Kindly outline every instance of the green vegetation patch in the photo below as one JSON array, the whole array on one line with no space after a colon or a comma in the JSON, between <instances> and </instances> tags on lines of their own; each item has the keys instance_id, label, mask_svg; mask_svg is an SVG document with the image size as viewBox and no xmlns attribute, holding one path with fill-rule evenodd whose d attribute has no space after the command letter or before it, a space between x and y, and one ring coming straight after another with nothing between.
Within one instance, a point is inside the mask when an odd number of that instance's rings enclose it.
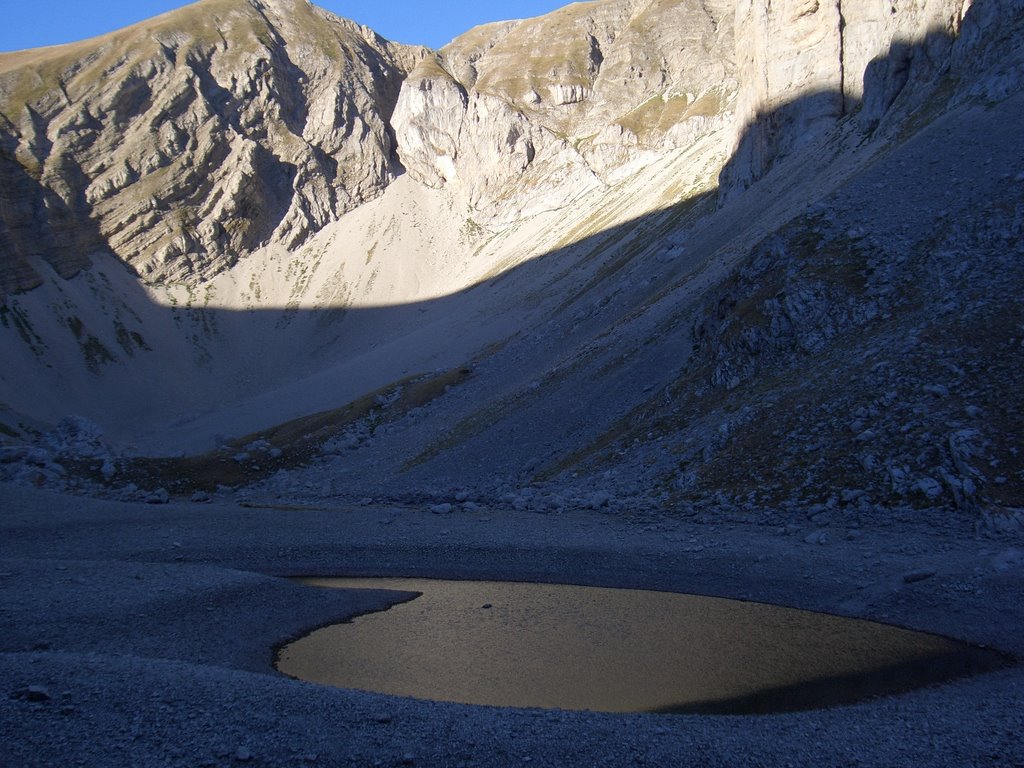
<instances>
[{"instance_id":1,"label":"green vegetation patch","mask_svg":"<svg viewBox=\"0 0 1024 768\"><path fill-rule=\"evenodd\" d=\"M37 355L41 355L46 346L42 339L34 329L26 313L19 307L15 305L9 306L0 302L0 322L6 328L13 326L26 345Z\"/></svg>"},{"instance_id":2,"label":"green vegetation patch","mask_svg":"<svg viewBox=\"0 0 1024 768\"><path fill-rule=\"evenodd\" d=\"M346 428L365 418L372 418L377 426L395 421L414 409L425 406L471 376L469 368L458 368L439 373L410 376L369 393L339 408L308 415L231 441L219 449L195 456L164 458L136 458L127 463L123 477L141 487L148 488L164 487L174 494L188 494L198 491L213 492L220 486L238 487L254 483L280 471L307 465L317 457L325 443L342 435ZM242 460L237 459L253 442L269 446L268 452L257 452ZM390 401L386 408L379 404L385 399ZM98 473L100 467L92 467L92 471Z\"/></svg>"},{"instance_id":3,"label":"green vegetation patch","mask_svg":"<svg viewBox=\"0 0 1024 768\"><path fill-rule=\"evenodd\" d=\"M114 323L116 338L119 345L126 354L130 356L134 356L136 350L152 351L150 346L146 342L142 335L136 331L131 331L119 320L115 320Z\"/></svg>"},{"instance_id":4,"label":"green vegetation patch","mask_svg":"<svg viewBox=\"0 0 1024 768\"><path fill-rule=\"evenodd\" d=\"M712 117L720 114L723 108L723 100L719 94L712 92L700 96L691 103L686 95L679 94L664 98L660 95L652 97L618 119L616 123L638 136L646 136L666 133L675 125L689 119L697 117Z\"/></svg>"}]
</instances>

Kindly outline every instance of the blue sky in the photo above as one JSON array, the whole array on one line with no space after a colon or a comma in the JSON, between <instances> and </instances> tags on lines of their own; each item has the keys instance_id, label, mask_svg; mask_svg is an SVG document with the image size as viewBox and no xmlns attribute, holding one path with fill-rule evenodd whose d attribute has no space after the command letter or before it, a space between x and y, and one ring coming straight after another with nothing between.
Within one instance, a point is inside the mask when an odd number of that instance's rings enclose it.
<instances>
[{"instance_id":1,"label":"blue sky","mask_svg":"<svg viewBox=\"0 0 1024 768\"><path fill-rule=\"evenodd\" d=\"M373 28L384 37L400 42L426 45L436 48L475 25L485 22L538 15L568 4L569 0L444 0L439 3L428 3L423 0L320 0L317 4L339 15L354 19ZM187 4L181 0L13 0L4 3L0 28L0 52L75 41L117 29Z\"/></svg>"}]
</instances>

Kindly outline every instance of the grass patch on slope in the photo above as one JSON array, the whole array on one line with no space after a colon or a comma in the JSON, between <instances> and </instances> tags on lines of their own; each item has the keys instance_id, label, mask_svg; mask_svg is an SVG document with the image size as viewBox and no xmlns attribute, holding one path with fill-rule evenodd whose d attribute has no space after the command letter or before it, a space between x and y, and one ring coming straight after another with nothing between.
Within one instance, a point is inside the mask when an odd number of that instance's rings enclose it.
<instances>
[{"instance_id":1,"label":"grass patch on slope","mask_svg":"<svg viewBox=\"0 0 1024 768\"><path fill-rule=\"evenodd\" d=\"M119 478L145 488L165 487L172 494L182 495L198 491L213 492L221 486L236 487L252 484L277 472L307 465L317 457L326 442L342 434L346 428L367 417L374 417L378 425L396 421L410 411L425 406L471 376L470 368L461 367L439 373L413 375L375 390L341 407L308 415L232 440L219 449L194 456L162 458L139 458L131 460ZM258 451L247 451L254 443L264 447ZM94 474L99 467L90 467Z\"/></svg>"}]
</instances>

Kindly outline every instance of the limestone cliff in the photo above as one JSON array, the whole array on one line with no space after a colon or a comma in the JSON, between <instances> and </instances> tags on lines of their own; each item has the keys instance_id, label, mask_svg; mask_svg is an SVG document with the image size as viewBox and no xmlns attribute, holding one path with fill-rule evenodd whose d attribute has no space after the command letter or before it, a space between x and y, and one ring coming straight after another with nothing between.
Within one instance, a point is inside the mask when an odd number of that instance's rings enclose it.
<instances>
[{"instance_id":1,"label":"limestone cliff","mask_svg":"<svg viewBox=\"0 0 1024 768\"><path fill-rule=\"evenodd\" d=\"M481 26L454 40L434 57L421 63L404 85L394 117L401 161L415 178L431 186L451 185L465 194L471 207L499 206L524 185L534 194L571 180L576 189L616 180L633 163L653 160L663 150L684 146L726 119L735 90L731 4L670 1L605 0L572 5L537 19Z\"/></svg>"},{"instance_id":2,"label":"limestone cliff","mask_svg":"<svg viewBox=\"0 0 1024 768\"><path fill-rule=\"evenodd\" d=\"M194 5L107 36L73 45L0 55L0 256L4 260L0 290L11 293L40 283L40 259L66 278L84 265L90 253L110 249L149 282L192 281L216 273L255 248L270 241L293 247L346 211L377 195L393 177L393 140L388 123L403 77L424 51L389 44L368 29L315 8L303 0L204 0Z\"/></svg>"},{"instance_id":3,"label":"limestone cliff","mask_svg":"<svg viewBox=\"0 0 1024 768\"><path fill-rule=\"evenodd\" d=\"M816 139L851 114L864 134L875 132L900 98L906 114L951 65L952 49L970 5L969 0L925 0L882 2L842 2L838 0L731 0L602 0L575 4L535 19L487 25L473 29L421 63L405 83L393 118L402 162L417 181L463 195L470 207L507 220L523 212L514 198L524 189L550 199L550 188L566 184L578 190L615 182L640 166L715 131L723 131L721 154L732 156L721 176L721 198L729 199L766 174L779 158ZM1016 0L1006 0L1005 15L1020 11Z\"/></svg>"},{"instance_id":4,"label":"limestone cliff","mask_svg":"<svg viewBox=\"0 0 1024 768\"><path fill-rule=\"evenodd\" d=\"M837 0L740 0L736 5L737 75L740 85L736 111L734 157L722 179L726 198L747 187L771 169L775 159L818 137L841 118L854 112L864 131L873 131L900 94L926 81L948 63L950 48L959 31L970 0L916 0L909 2L844 2Z\"/></svg>"},{"instance_id":5,"label":"limestone cliff","mask_svg":"<svg viewBox=\"0 0 1024 768\"><path fill-rule=\"evenodd\" d=\"M362 26L330 15L302 0L206 0L106 37L68 46L0 55L0 289L8 294L41 284L48 267L65 279L87 265L90 253L112 251L149 283L200 283L268 243L292 250L346 212L375 197L404 169L418 182L447 192L492 230L627 178L632 172L712 135L718 137L702 162L712 179L721 168L721 197L727 200L767 173L776 161L853 114L864 132L876 131L897 99L910 100L920 84L950 66L952 42L960 31L968 0L845 2L833 0L607 0L574 4L542 17L475 27L437 53L390 44ZM1017 0L989 0L994 13L1014 14Z\"/></svg>"}]
</instances>

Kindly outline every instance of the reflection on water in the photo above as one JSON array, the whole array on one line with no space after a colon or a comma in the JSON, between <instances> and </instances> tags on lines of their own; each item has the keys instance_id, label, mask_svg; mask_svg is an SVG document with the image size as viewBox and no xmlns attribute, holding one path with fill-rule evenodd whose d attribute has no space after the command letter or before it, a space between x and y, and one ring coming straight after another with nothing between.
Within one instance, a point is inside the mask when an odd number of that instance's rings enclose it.
<instances>
[{"instance_id":1,"label":"reflection on water","mask_svg":"<svg viewBox=\"0 0 1024 768\"><path fill-rule=\"evenodd\" d=\"M403 590L423 595L387 610L316 631L280 650L277 669L293 677L331 685L413 697L477 704L622 712L766 713L825 707L909 689L1005 665L1000 654L939 637L868 622L755 603L669 593L544 584L387 579L307 579L304 583L324 587Z\"/></svg>"}]
</instances>

